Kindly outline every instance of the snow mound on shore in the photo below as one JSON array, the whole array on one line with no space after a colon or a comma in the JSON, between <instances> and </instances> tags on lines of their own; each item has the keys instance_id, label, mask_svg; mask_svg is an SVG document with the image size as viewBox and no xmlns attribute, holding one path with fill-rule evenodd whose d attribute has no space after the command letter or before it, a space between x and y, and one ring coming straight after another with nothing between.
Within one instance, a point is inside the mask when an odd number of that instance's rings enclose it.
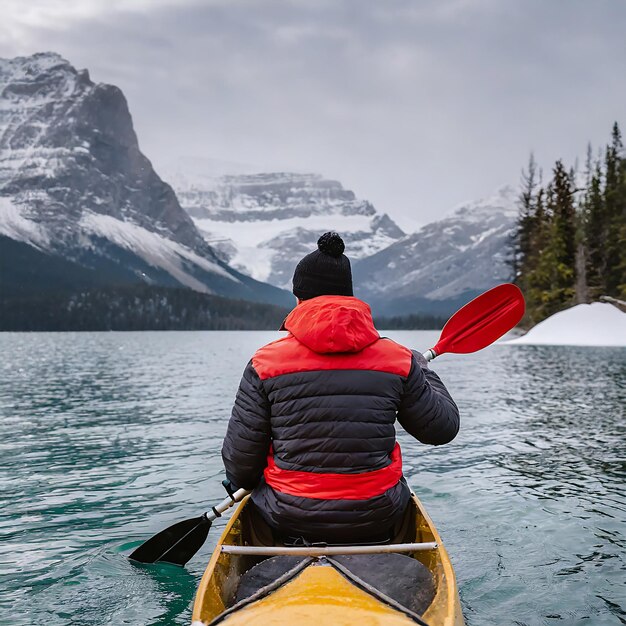
<instances>
[{"instance_id":1,"label":"snow mound on shore","mask_svg":"<svg viewBox=\"0 0 626 626\"><path fill-rule=\"evenodd\" d=\"M555 314L538 324L522 337L506 342L508 344L544 345L603 346L626 346L626 313L621 312L618 308L610 304L597 302L590 304L581 304Z\"/></svg>"}]
</instances>

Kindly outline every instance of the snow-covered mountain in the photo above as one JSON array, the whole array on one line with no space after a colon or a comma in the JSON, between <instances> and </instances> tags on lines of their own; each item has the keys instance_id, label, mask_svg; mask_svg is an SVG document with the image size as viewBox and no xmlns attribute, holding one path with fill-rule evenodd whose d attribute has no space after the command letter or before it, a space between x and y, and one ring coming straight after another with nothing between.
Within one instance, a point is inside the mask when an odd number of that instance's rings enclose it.
<instances>
[{"instance_id":1,"label":"snow-covered mountain","mask_svg":"<svg viewBox=\"0 0 626 626\"><path fill-rule=\"evenodd\" d=\"M508 249L517 214L517 192L512 186L504 186L491 197L459 206L450 216L427 225L414 234L406 236L383 250L354 263L353 273L356 293L367 300L379 314L407 314L425 311L448 313L458 304L499 283L509 280L511 272L508 262Z\"/></svg>"},{"instance_id":2,"label":"snow-covered mountain","mask_svg":"<svg viewBox=\"0 0 626 626\"><path fill-rule=\"evenodd\" d=\"M193 163L168 175L181 202L207 240L229 263L260 280L288 289L295 265L304 255L315 249L316 240L325 230L337 230L346 241L346 252L353 262L355 293L372 304L375 313L394 315L427 312L446 314L478 293L510 278L510 269L507 262L509 240L517 215L517 191L509 186L502 187L493 196L459 206L443 219L425 226L413 234L405 235L389 216L379 213L369 202L357 199L352 191L344 189L340 183L311 174L281 173L239 173L235 175L222 175L229 167L220 168L213 162L205 164L204 176L181 173L194 171Z\"/></svg>"},{"instance_id":3,"label":"snow-covered mountain","mask_svg":"<svg viewBox=\"0 0 626 626\"><path fill-rule=\"evenodd\" d=\"M191 216L208 243L231 265L255 278L290 290L294 267L302 257L315 249L317 240L324 231L335 230L344 238L351 259L360 259L380 251L404 236L403 232L388 215L379 213L369 202L357 198L353 192L344 188L340 183L315 174L286 172L225 175L186 178L180 169L168 175L183 206Z\"/></svg>"},{"instance_id":4,"label":"snow-covered mountain","mask_svg":"<svg viewBox=\"0 0 626 626\"><path fill-rule=\"evenodd\" d=\"M26 266L38 267L38 275L30 275L34 283L52 288L68 281L68 273L80 276L83 283L96 285L144 282L163 285L185 286L198 291L247 299L287 304L290 300L289 294L237 272L212 250L180 205L172 188L157 175L148 159L140 152L125 98L116 86L92 83L86 70L78 71L55 53L44 53L0 61L0 244L2 248L2 289L22 289L30 286Z\"/></svg>"},{"instance_id":5,"label":"snow-covered mountain","mask_svg":"<svg viewBox=\"0 0 626 626\"><path fill-rule=\"evenodd\" d=\"M140 152L125 98L117 87L92 83L86 70L78 71L56 53L0 61L0 288L3 292L144 283L188 288L238 298L291 305L290 282L297 261L315 248L316 240L326 229L340 232L346 243L346 251L353 262L355 294L371 302L376 314L445 313L472 295L510 277L506 262L508 238L516 219L516 193L511 187L502 188L494 197L461 206L450 216L407 236L394 221L336 181L313 174L288 172L260 173L252 166L207 160L182 162L164 172L178 194L156 174L149 160Z\"/></svg>"}]
</instances>

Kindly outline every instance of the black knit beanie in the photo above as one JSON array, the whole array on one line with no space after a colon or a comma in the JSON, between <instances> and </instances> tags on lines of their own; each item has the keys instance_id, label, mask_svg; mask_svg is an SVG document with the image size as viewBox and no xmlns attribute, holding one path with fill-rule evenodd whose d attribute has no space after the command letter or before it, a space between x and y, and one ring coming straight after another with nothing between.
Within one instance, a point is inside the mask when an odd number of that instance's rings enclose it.
<instances>
[{"instance_id":1,"label":"black knit beanie","mask_svg":"<svg viewBox=\"0 0 626 626\"><path fill-rule=\"evenodd\" d=\"M345 247L343 240L336 232L327 232L318 239L318 249L304 257L298 264L295 270L293 278L293 292L295 296L302 300L310 299L321 295L334 295L353 296L351 267L349 259L343 254Z\"/></svg>"}]
</instances>

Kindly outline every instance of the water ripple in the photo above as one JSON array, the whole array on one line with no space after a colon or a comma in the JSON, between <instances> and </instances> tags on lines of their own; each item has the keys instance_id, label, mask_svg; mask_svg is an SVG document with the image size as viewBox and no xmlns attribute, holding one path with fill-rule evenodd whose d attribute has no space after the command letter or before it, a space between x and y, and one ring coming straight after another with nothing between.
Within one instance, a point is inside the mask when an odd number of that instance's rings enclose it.
<instances>
[{"instance_id":1,"label":"water ripple","mask_svg":"<svg viewBox=\"0 0 626 626\"><path fill-rule=\"evenodd\" d=\"M137 567L125 558L135 545L172 522L196 515L222 497L219 450L239 378L253 349L276 337L273 333L118 333L0 334L0 396L0 541L0 624L186 624L197 584L223 520L219 520L209 542L185 569L165 565ZM626 351L622 349L585 349L520 346L496 346L475 355L441 357L434 365L451 390L462 412L462 431L453 444L436 448L422 446L400 431L406 475L426 505L442 533L456 568L467 625L626 624L626 493ZM433 344L437 333L400 332L391 334L407 344L423 350Z\"/></svg>"}]
</instances>

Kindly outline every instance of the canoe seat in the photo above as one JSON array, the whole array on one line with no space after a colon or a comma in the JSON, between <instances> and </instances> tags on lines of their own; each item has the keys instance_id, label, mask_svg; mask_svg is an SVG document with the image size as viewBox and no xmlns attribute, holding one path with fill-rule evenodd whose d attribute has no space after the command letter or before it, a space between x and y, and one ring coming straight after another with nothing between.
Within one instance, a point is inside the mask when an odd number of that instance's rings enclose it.
<instances>
[{"instance_id":1,"label":"canoe seat","mask_svg":"<svg viewBox=\"0 0 626 626\"><path fill-rule=\"evenodd\" d=\"M388 554L343 555L332 558L356 577L411 611L419 615L423 614L430 605L435 595L435 586L431 572L419 561L406 555L392 553ZM264 560L250 569L242 575L236 593L233 604L244 600L275 581L302 562L307 557L285 556L276 556Z\"/></svg>"}]
</instances>

